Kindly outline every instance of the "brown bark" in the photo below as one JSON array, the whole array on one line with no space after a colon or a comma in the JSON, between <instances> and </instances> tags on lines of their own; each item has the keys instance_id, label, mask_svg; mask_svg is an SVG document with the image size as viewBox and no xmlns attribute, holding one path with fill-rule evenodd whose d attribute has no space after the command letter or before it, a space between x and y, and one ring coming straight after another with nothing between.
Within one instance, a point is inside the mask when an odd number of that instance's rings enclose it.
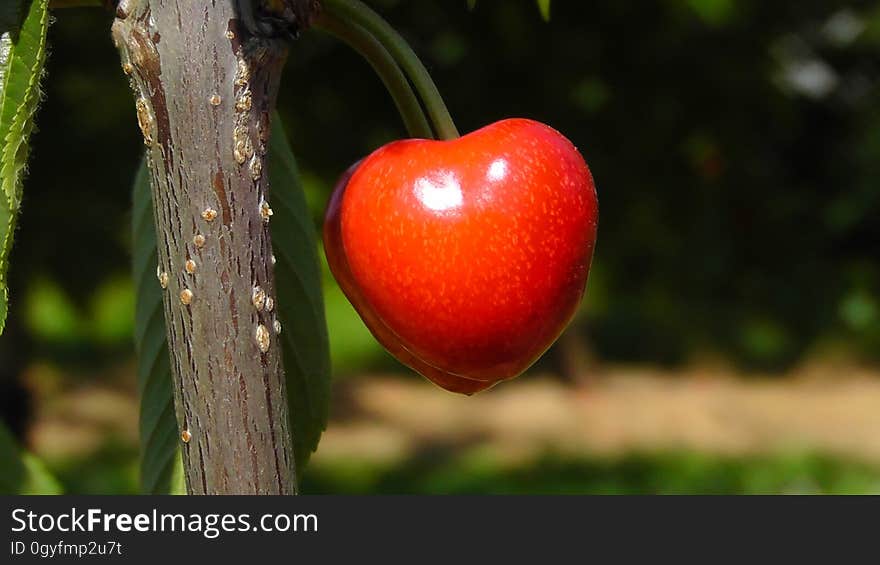
<instances>
[{"instance_id":1,"label":"brown bark","mask_svg":"<svg viewBox=\"0 0 880 565\"><path fill-rule=\"evenodd\" d=\"M266 156L271 112L286 51L282 41L250 36L238 11L238 0L121 0L111 33L135 93L137 117L146 145L151 178L158 246L157 284L165 286L164 307L174 386L176 415L180 426L187 487L192 494L294 494L296 483L280 345L275 330L273 259L268 224L272 212L268 205Z\"/></svg>"}]
</instances>

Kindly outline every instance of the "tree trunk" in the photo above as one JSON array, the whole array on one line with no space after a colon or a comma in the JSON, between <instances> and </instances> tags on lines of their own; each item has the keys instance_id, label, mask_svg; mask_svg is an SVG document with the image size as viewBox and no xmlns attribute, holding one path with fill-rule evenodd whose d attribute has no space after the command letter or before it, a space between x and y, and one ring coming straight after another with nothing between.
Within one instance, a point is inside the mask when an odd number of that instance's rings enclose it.
<instances>
[{"instance_id":1,"label":"tree trunk","mask_svg":"<svg viewBox=\"0 0 880 565\"><path fill-rule=\"evenodd\" d=\"M294 494L296 483L281 351L275 329L273 258L268 225L271 215L267 193L267 150L269 124L286 50L282 41L252 34L253 12L242 15L251 1L233 0L121 0L111 32L136 96L137 120L144 136L151 175L158 249L157 283L165 287L164 306L174 385L176 415L180 429L187 489L192 494Z\"/></svg>"}]
</instances>

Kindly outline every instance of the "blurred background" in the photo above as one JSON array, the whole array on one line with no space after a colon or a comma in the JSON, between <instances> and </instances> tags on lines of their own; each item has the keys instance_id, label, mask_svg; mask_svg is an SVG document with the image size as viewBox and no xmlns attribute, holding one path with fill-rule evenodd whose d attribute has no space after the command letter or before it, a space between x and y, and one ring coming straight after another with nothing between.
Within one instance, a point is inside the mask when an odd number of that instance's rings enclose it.
<instances>
[{"instance_id":1,"label":"blurred background","mask_svg":"<svg viewBox=\"0 0 880 565\"><path fill-rule=\"evenodd\" d=\"M324 283L334 369L334 395L330 426L302 482L305 492L364 493L540 492L593 493L880 492L880 76L880 4L831 0L632 0L584 2L553 0L550 22L543 21L533 1L479 1L471 12L463 0L371 1L408 38L430 68L462 132L514 115L545 121L564 132L586 156L597 182L601 212L597 252L583 308L565 335L527 375L472 398L452 396L400 366L372 339L325 269ZM129 275L131 182L142 148L130 93L109 38L111 15L100 10L69 9L58 12L50 33L51 53L19 230L11 260L11 307L7 331L0 341L0 419L54 478L46 488L75 493L137 492L137 404L132 341L134 295ZM278 103L301 168L316 225L337 175L375 147L406 134L378 78L354 51L310 31L292 49Z\"/></svg>"}]
</instances>

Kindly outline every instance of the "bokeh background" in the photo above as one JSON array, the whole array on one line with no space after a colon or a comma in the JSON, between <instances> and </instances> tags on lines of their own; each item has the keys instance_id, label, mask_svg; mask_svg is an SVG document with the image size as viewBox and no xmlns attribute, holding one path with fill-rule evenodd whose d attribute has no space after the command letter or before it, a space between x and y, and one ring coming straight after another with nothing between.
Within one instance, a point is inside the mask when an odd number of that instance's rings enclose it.
<instances>
[{"instance_id":1,"label":"bokeh background","mask_svg":"<svg viewBox=\"0 0 880 565\"><path fill-rule=\"evenodd\" d=\"M470 12L464 0L371 1L409 39L428 65L463 132L512 115L539 119L563 131L582 150L597 180L601 212L598 248L586 300L572 327L527 375L472 398L452 396L397 365L369 335L325 269L324 283L334 369L333 419L302 483L307 492L365 493L536 492L880 492L880 4L831 0L652 0L590 1L554 0L550 22L543 21L534 2L480 0ZM0 341L0 417L28 452L42 461L58 488L71 493L137 492L137 410L132 339L134 295L129 274L131 180L142 149L131 97L109 38L110 15L101 10L71 9L57 12L22 216L12 257L10 321ZM289 58L279 105L298 158L316 225L336 176L352 162L405 132L381 83L358 55L315 31L297 41Z\"/></svg>"}]
</instances>

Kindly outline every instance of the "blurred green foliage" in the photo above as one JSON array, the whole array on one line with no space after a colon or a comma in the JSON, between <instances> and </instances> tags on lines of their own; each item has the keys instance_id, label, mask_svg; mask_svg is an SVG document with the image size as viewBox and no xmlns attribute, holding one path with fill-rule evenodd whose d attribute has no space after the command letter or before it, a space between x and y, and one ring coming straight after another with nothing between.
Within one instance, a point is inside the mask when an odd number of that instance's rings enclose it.
<instances>
[{"instance_id":1,"label":"blurred green foliage","mask_svg":"<svg viewBox=\"0 0 880 565\"><path fill-rule=\"evenodd\" d=\"M60 283L47 278L37 278L29 282L28 292L24 298L24 319L29 330L35 339L51 343L77 345L84 341L107 346L128 346L132 337L133 323L134 295L130 276L120 274L101 281L85 304L76 305Z\"/></svg>"},{"instance_id":2,"label":"blurred green foliage","mask_svg":"<svg viewBox=\"0 0 880 565\"><path fill-rule=\"evenodd\" d=\"M635 454L617 458L592 458L574 459L548 455L529 464L510 467L484 457L444 460L430 459L387 468L378 468L356 463L314 467L307 470L302 487L309 493L336 494L702 494L767 494L771 493L806 494L875 494L880 488L880 470L869 465L816 456L802 455L742 458L721 457L695 453Z\"/></svg>"},{"instance_id":3,"label":"blurred green foliage","mask_svg":"<svg viewBox=\"0 0 880 565\"><path fill-rule=\"evenodd\" d=\"M302 491L312 494L692 494L765 494L769 493L808 494L870 494L880 492L880 468L874 465L832 457L799 453L744 457L723 456L682 451L631 454L617 457L586 456L574 458L548 454L533 461L514 465L506 464L485 454L466 451L458 455L426 449L423 456L398 464L384 466L357 460L314 463L307 468L301 483ZM112 442L88 459L74 459L55 466L53 470L68 492L83 494L135 494L139 492L135 451Z\"/></svg>"},{"instance_id":4,"label":"blurred green foliage","mask_svg":"<svg viewBox=\"0 0 880 565\"><path fill-rule=\"evenodd\" d=\"M48 472L43 464L31 454L20 450L11 434L4 426L0 425L0 478L0 494L57 494L61 492L61 487L54 477Z\"/></svg>"}]
</instances>

